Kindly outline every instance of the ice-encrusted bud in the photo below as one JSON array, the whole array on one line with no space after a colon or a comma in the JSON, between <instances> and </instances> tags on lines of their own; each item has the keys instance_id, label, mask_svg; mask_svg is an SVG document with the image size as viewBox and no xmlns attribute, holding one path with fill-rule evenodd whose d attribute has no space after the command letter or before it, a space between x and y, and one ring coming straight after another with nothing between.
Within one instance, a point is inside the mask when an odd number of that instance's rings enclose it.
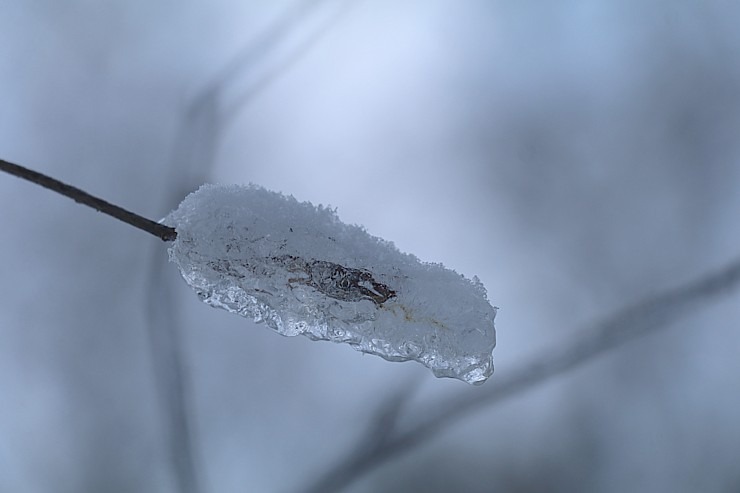
<instances>
[{"instance_id":1,"label":"ice-encrusted bud","mask_svg":"<svg viewBox=\"0 0 740 493\"><path fill-rule=\"evenodd\" d=\"M341 223L333 209L310 204L255 186L232 186L205 185L188 196L163 222L177 229L177 237L169 249L170 260L177 264L185 280L206 303L255 320L286 336L302 334L312 339L347 343L357 350L378 355L390 361L415 360L430 368L437 377L451 377L475 384L484 382L493 372L492 351L495 345L494 319L497 310L488 303L485 289L477 278L471 281L439 264L423 263L412 255L402 253L391 243L370 235L362 227Z\"/></svg>"}]
</instances>

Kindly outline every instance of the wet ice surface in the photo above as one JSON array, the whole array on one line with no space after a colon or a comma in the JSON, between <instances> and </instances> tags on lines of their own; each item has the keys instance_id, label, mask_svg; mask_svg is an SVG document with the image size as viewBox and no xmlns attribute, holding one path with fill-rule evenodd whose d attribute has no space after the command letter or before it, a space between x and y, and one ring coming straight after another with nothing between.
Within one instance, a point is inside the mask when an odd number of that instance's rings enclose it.
<instances>
[{"instance_id":1,"label":"wet ice surface","mask_svg":"<svg viewBox=\"0 0 740 493\"><path fill-rule=\"evenodd\" d=\"M362 227L341 223L333 209L314 205L255 186L227 186L205 185L185 199L163 222L176 228L178 236L169 249L170 260L178 265L183 277L204 302L261 322L283 335L292 336L302 334L312 339L348 343L356 350L377 355L391 361L415 360L430 368L436 376L457 378L475 384L484 382L493 372L492 351L495 345L494 319L497 310L488 303L485 289L478 279L470 280L439 264L423 263L412 255L402 253L391 243L370 235Z\"/></svg>"}]
</instances>

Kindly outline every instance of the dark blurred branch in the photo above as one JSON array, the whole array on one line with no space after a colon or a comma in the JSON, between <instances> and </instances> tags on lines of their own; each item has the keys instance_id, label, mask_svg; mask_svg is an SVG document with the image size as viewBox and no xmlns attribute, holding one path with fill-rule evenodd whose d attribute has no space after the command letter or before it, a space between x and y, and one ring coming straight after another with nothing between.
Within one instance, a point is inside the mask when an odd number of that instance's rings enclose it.
<instances>
[{"instance_id":1,"label":"dark blurred branch","mask_svg":"<svg viewBox=\"0 0 740 493\"><path fill-rule=\"evenodd\" d=\"M346 458L340 465L311 486L305 493L320 493L338 491L355 479L357 475L357 470L354 464L362 462L364 457L372 457L385 448L389 440L393 438L398 426L401 415L413 396L414 391L419 388L419 381L415 379L397 387L394 391L385 397L377 407L364 434L358 441L355 449L347 454Z\"/></svg>"},{"instance_id":2,"label":"dark blurred branch","mask_svg":"<svg viewBox=\"0 0 740 493\"><path fill-rule=\"evenodd\" d=\"M183 196L205 181L216 155L220 138L244 107L301 59L350 8L358 4L357 0L302 0L294 3L266 29L249 42L220 70L215 73L194 96L184 112L183 122L177 132L168 181L172 194L167 206L174 206Z\"/></svg>"},{"instance_id":3,"label":"dark blurred branch","mask_svg":"<svg viewBox=\"0 0 740 493\"><path fill-rule=\"evenodd\" d=\"M163 193L165 210L175 207L183 196L208 180L223 133L238 113L248 103L302 56L328 27L328 22L318 27L303 29L319 12L321 7L333 2L326 0L302 0L294 4L262 33L249 43L192 98L185 111L175 139L173 155L168 167ZM172 292L166 272L165 261L160 250L153 250L146 295L148 306L148 322L155 384L161 401L164 433L167 444L173 477L179 491L183 493L199 493L208 481L199 465L198 440L187 361L186 340L183 334L177 301Z\"/></svg>"},{"instance_id":4,"label":"dark blurred branch","mask_svg":"<svg viewBox=\"0 0 740 493\"><path fill-rule=\"evenodd\" d=\"M349 10L358 4L359 0L308 0L296 5L293 11L287 13L261 41L265 49L259 52L245 53L241 56L254 57L253 64L257 64L259 58L266 59L266 54L271 54L274 60L271 64L264 64L256 71L257 75L251 84L245 84L226 107L223 118L225 122L231 122L238 114L242 107L251 101L255 96L268 87L307 54L315 45Z\"/></svg>"},{"instance_id":5,"label":"dark blurred branch","mask_svg":"<svg viewBox=\"0 0 740 493\"><path fill-rule=\"evenodd\" d=\"M180 334L182 325L178 308L173 292L167 282L172 278L165 275L169 267L161 250L157 250L150 266L150 279L147 289L147 319L155 387L160 400L163 424L162 429L177 493L198 493L202 491L203 474L199 465L198 443L193 412L190 381L187 362L186 341Z\"/></svg>"},{"instance_id":6,"label":"dark blurred branch","mask_svg":"<svg viewBox=\"0 0 740 493\"><path fill-rule=\"evenodd\" d=\"M243 74L248 73L258 80L265 77L259 73L259 61L274 59L276 49L306 22L308 17L317 11L322 4L326 4L328 0L303 0L295 3L280 16L277 20L250 42L246 43L241 51L213 77L207 85L193 101L197 105L199 100L215 97L219 94L223 95L230 85L244 86ZM255 72L259 74L255 77Z\"/></svg>"},{"instance_id":7,"label":"dark blurred branch","mask_svg":"<svg viewBox=\"0 0 740 493\"><path fill-rule=\"evenodd\" d=\"M16 164L0 159L0 170L31 182L56 192L84 205L88 206L153 235L165 241L173 241L177 235L175 229L155 222L92 195L80 189L45 175Z\"/></svg>"},{"instance_id":8,"label":"dark blurred branch","mask_svg":"<svg viewBox=\"0 0 740 493\"><path fill-rule=\"evenodd\" d=\"M669 326L674 321L716 297L737 288L740 283L740 261L735 261L724 268L692 282L650 298L627 308L593 326L577 331L574 337L558 350L545 350L520 368L498 378L494 377L489 385L481 389L471 389L456 396L447 396L439 402L425 405L424 409L434 410L405 431L399 431L373 447L362 447L339 463L306 491L328 493L340 491L360 477L393 458L416 447L429 440L467 415L520 394L578 367L638 337Z\"/></svg>"}]
</instances>

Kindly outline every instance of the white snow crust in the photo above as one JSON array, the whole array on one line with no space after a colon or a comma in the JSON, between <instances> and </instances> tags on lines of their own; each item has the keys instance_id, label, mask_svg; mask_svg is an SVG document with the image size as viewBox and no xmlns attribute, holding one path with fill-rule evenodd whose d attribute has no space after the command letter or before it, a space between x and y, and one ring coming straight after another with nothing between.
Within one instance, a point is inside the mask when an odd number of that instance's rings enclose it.
<instances>
[{"instance_id":1,"label":"white snow crust","mask_svg":"<svg viewBox=\"0 0 740 493\"><path fill-rule=\"evenodd\" d=\"M190 195L162 222L177 229L177 238L169 249L170 260L176 264L185 280L204 302L265 324L284 336L304 335L312 339L347 343L358 351L378 355L390 361L415 360L430 368L436 376L456 378L472 384L482 384L493 372L492 351L495 345L494 319L497 311L488 301L485 288L477 278L470 280L440 264L420 262L415 256L402 253L391 243L370 235L362 227L341 223L333 209L304 202L254 185L240 186L205 185Z\"/></svg>"}]
</instances>

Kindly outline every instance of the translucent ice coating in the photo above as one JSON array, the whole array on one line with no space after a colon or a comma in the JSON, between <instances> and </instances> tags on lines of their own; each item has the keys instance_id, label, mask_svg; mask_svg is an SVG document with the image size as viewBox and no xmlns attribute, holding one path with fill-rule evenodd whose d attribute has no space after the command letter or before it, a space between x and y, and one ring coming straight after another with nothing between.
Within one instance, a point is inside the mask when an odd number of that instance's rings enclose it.
<instances>
[{"instance_id":1,"label":"translucent ice coating","mask_svg":"<svg viewBox=\"0 0 740 493\"><path fill-rule=\"evenodd\" d=\"M185 199L163 222L177 229L177 238L169 250L170 260L178 265L183 277L204 302L264 323L282 335L291 336L302 334L312 339L347 343L357 350L378 355L390 361L415 360L430 368L436 376L457 378L472 384L483 383L493 373L492 352L495 345L494 318L497 310L488 303L485 289L477 278L471 281L439 264L423 263L411 255L402 253L391 243L370 235L361 227L342 223L332 209L304 202L254 186L227 186L205 185Z\"/></svg>"}]
</instances>

